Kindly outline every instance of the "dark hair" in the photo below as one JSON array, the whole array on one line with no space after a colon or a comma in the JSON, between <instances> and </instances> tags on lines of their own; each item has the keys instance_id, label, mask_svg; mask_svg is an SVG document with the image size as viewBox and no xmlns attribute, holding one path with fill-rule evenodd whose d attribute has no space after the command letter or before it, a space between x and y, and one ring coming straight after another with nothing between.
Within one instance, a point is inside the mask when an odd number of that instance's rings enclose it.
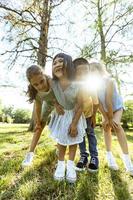
<instances>
[{"instance_id":1,"label":"dark hair","mask_svg":"<svg viewBox=\"0 0 133 200\"><path fill-rule=\"evenodd\" d=\"M41 67L37 65L33 65L29 67L26 71L26 76L29 82L30 82L31 78L36 75L43 74L43 71ZM34 99L35 99L37 94L37 90L31 85L31 82L28 86L28 91L27 89L26 95L30 98L27 100L31 103L32 103Z\"/></svg>"},{"instance_id":2,"label":"dark hair","mask_svg":"<svg viewBox=\"0 0 133 200\"><path fill-rule=\"evenodd\" d=\"M85 65L89 65L89 61L88 63L87 59L81 57L79 58L78 58L74 60L73 61L74 67L76 70L77 66L85 64Z\"/></svg>"},{"instance_id":3,"label":"dark hair","mask_svg":"<svg viewBox=\"0 0 133 200\"><path fill-rule=\"evenodd\" d=\"M58 58L63 58L63 67L65 67L66 68L67 76L69 80L73 80L74 78L74 73L75 75L74 71L75 73L74 66L72 61L72 57L69 55L62 53L57 54L53 59L53 63L55 59ZM53 79L56 80L57 80L57 78L53 73L53 69L52 71Z\"/></svg>"}]
</instances>

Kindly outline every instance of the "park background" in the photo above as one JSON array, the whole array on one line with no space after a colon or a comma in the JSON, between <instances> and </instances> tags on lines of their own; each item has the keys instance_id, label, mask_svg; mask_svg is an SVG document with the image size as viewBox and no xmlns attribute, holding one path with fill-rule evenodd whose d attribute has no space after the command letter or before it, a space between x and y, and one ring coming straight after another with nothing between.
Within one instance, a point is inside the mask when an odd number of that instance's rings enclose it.
<instances>
[{"instance_id":1,"label":"park background","mask_svg":"<svg viewBox=\"0 0 133 200\"><path fill-rule=\"evenodd\" d=\"M36 151L36 155L33 167L25 170L21 169L21 163L25 154L28 150L29 145L33 133L28 130L32 112L33 105L29 104L26 97L25 92L27 88L27 81L25 75L25 71L31 64L36 63L42 66L47 74L51 75L51 70L52 58L56 53L63 52L71 55L74 59L77 57L82 56L86 58L90 61L97 60L101 60L105 63L108 70L116 80L120 92L125 102L125 111L122 119L122 123L127 135L131 157L133 158L133 75L133 41L132 37L133 33L133 0L50 0L16 0L0 0L0 65L0 155L1 159L0 166L0 199L64 199L80 199L91 200L95 199L114 200L112 199L124 200L133 199L133 181L131 177L125 173L120 157L120 148L114 134L113 139L113 151L116 156L120 169L118 172L110 171L107 167L105 157L105 149L102 131L100 127L101 117L99 113L97 116L97 125L96 132L98 140L100 163L100 169L98 173L94 174L90 174L86 172L79 174L79 180L73 187L65 182L60 184L53 181L53 173L57 159L56 152L56 145L49 139L47 127L44 131ZM80 153L78 151L76 161Z\"/></svg>"}]
</instances>

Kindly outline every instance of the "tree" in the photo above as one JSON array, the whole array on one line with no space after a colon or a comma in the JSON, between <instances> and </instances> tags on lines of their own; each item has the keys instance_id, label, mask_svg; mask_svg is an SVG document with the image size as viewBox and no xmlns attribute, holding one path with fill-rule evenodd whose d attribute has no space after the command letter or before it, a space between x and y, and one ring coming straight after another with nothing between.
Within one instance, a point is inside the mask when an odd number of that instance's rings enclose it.
<instances>
[{"instance_id":1,"label":"tree","mask_svg":"<svg viewBox=\"0 0 133 200\"><path fill-rule=\"evenodd\" d=\"M96 55L96 54L100 54L100 58L107 64L112 63L117 63L123 62L123 58L124 59L128 61L130 60L133 61L131 52L132 54L131 50L128 55L122 54L120 47L124 50L125 50L126 43L121 40L127 38L130 40L132 34L132 30L130 30L133 24L133 15L131 15L133 10L133 6L131 2L116 0L109 1L105 0L92 0L90 1L85 1L85 5L83 0L82 1L87 13L86 18L88 22L92 20L91 24L89 25L89 29L94 32L94 36L91 42L92 43L87 45L92 47L94 48L90 50ZM115 45L116 50L113 49L111 45Z\"/></svg>"},{"instance_id":2,"label":"tree","mask_svg":"<svg viewBox=\"0 0 133 200\"><path fill-rule=\"evenodd\" d=\"M1 17L5 22L7 29L8 35L5 36L5 39L12 44L10 50L7 50L1 54L4 56L5 54L11 62L9 64L10 68L15 65L16 61L20 58L23 60L22 62L24 65L27 60L27 59L31 61L36 62L42 67L44 68L46 63L46 59L50 57L51 59L53 55L49 55L48 52L49 32L50 24L52 13L54 9L55 8L65 1L66 0L60 0L56 1L50 0L30 0L29 2L25 1L21 5L21 7L19 4L15 5L9 4L9 2L3 1L5 2L0 1L0 9L3 11ZM33 128L33 123L31 123L30 130L34 129ZM33 117L34 115L34 108L33 110Z\"/></svg>"},{"instance_id":3,"label":"tree","mask_svg":"<svg viewBox=\"0 0 133 200\"><path fill-rule=\"evenodd\" d=\"M82 0L82 6L86 9L85 19L88 24L88 37L90 36L89 32L93 33L93 36L90 42L81 49L81 55L87 58L98 57L104 62L107 68L112 74L116 80L118 84L119 90L120 91L121 80L119 75L127 72L127 67L133 60L133 55L131 46L133 46L133 43L131 42L132 38L133 14L132 16L133 11L133 7L132 2L124 0L125 1L117 0L110 0L112 1L104 0L96 0L86 1Z\"/></svg>"},{"instance_id":4,"label":"tree","mask_svg":"<svg viewBox=\"0 0 133 200\"><path fill-rule=\"evenodd\" d=\"M65 0L54 1L50 0L30 0L29 2L25 1L20 5L11 6L8 2L4 1L5 2L0 2L0 9L3 11L1 17L5 22L7 29L8 36L7 34L4 38L5 39L12 44L10 50L7 50L1 54L9 56L11 62L9 67L14 66L14 65L19 57L23 58L23 62L28 59L33 60L33 62L37 62L38 64L44 68L46 63L46 58L50 57L51 58L53 57L52 56L48 54L49 29L50 26L51 16L54 9L55 8L65 1Z\"/></svg>"}]
</instances>

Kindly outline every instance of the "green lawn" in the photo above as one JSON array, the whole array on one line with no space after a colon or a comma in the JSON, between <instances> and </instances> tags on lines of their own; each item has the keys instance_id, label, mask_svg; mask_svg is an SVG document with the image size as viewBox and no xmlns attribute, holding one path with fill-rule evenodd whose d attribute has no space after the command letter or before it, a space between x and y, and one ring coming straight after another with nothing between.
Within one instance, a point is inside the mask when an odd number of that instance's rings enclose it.
<instances>
[{"instance_id":1,"label":"green lawn","mask_svg":"<svg viewBox=\"0 0 133 200\"><path fill-rule=\"evenodd\" d=\"M29 144L33 133L27 132L28 125L0 124L0 200L10 200L8 199L17 200L95 200L129 200L133 199L133 178L126 174L123 164L120 158L120 154L121 152L115 136L113 136L113 151L117 158L117 161L120 167L120 170L116 172L109 170L106 163L105 154L105 149L103 139L102 131L98 128L96 130L98 141L99 154L100 162L100 168L98 173L92 174L86 171L82 173L78 173L78 179L75 185L71 184L64 181L60 182L53 181L53 174L55 169L55 165L57 161L56 150L56 146L48 136L48 131L49 130L45 129L38 146L36 150L36 156L32 167L25 169L21 169L21 163L23 159L25 154L28 150ZM133 161L133 132L126 132L128 140L129 148ZM79 150L77 153L76 160L78 160L79 154Z\"/></svg>"}]
</instances>

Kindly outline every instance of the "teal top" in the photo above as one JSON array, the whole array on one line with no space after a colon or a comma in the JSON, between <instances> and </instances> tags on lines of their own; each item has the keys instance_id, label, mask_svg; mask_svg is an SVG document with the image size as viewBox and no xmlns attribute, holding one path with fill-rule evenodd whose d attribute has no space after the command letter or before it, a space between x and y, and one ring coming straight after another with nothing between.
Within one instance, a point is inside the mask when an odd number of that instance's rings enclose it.
<instances>
[{"instance_id":1,"label":"teal top","mask_svg":"<svg viewBox=\"0 0 133 200\"><path fill-rule=\"evenodd\" d=\"M54 108L54 103L56 99L54 93L52 89L51 89L47 92L38 92L36 96L36 99L35 100L40 102L42 104L42 108L41 119L43 121L47 121L49 117L49 115L52 111Z\"/></svg>"},{"instance_id":2,"label":"teal top","mask_svg":"<svg viewBox=\"0 0 133 200\"><path fill-rule=\"evenodd\" d=\"M76 99L79 89L77 86L78 86L76 83L72 82L71 83L65 90L62 89L58 80L53 80L52 83L52 88L54 92L56 98L58 102L61 106L63 106L64 109L68 110L72 110L74 108L76 101Z\"/></svg>"}]
</instances>

